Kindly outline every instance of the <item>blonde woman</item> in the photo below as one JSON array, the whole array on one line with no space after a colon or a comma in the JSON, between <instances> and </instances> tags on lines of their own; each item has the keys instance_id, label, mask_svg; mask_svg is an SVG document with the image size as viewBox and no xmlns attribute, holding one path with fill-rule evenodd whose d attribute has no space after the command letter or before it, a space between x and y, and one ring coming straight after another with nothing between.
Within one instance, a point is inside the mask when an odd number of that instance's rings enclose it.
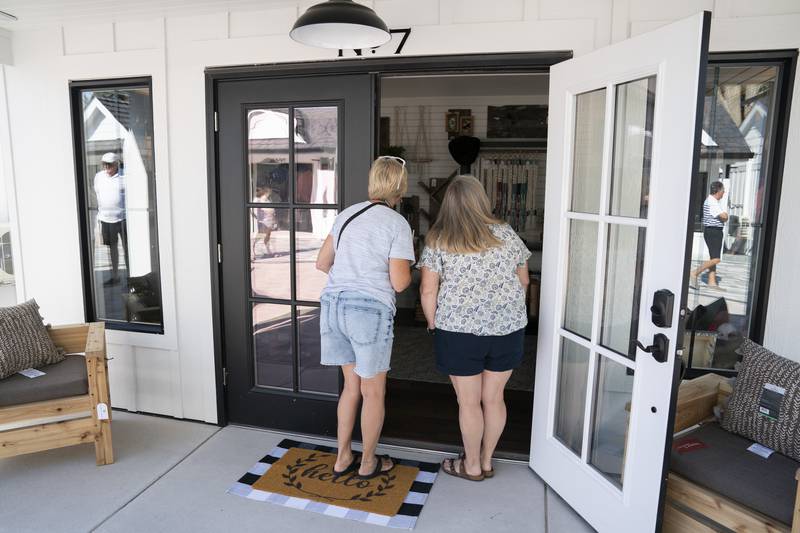
<instances>
[{"instance_id":1,"label":"blonde woman","mask_svg":"<svg viewBox=\"0 0 800 533\"><path fill-rule=\"evenodd\" d=\"M459 421L465 451L458 458L446 459L442 466L447 474L474 481L493 476L492 456L506 423L506 409L503 392L512 370L520 364L523 354L524 329L527 323L524 293L529 282L527 260L531 254L510 226L492 217L489 201L479 181L471 176L458 176L448 187L437 219L426 237L426 245L418 266L422 271L421 300L429 331L434 333L437 369L450 376L459 402Z\"/></svg>"},{"instance_id":2,"label":"blonde woman","mask_svg":"<svg viewBox=\"0 0 800 533\"><path fill-rule=\"evenodd\" d=\"M415 260L412 233L406 219L393 209L407 190L407 173L404 159L384 156L373 162L369 175L369 200L349 207L336 217L332 230L320 250L316 265L318 269L329 274L328 281L321 297L320 325L322 365L340 365L344 376L344 386L338 403L338 453L333 473L335 478L357 471L357 477L366 479L375 477L392 469L394 464L388 456L376 457L375 452L383 425L386 374L390 367L395 309L395 293L405 290L411 282L410 267ZM353 454L351 446L353 428L362 397L361 426L363 449L360 459Z\"/></svg>"}]
</instances>

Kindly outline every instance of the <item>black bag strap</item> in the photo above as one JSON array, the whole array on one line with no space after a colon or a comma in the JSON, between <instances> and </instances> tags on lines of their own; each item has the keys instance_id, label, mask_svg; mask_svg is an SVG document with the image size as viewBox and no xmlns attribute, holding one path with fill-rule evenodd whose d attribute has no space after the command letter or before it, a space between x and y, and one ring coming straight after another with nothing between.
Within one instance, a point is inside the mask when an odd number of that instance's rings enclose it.
<instances>
[{"instance_id":1,"label":"black bag strap","mask_svg":"<svg viewBox=\"0 0 800 533\"><path fill-rule=\"evenodd\" d=\"M382 202L375 202L371 203L360 210L353 215L345 221L340 230L337 238L336 245L337 250L341 239L342 234L347 226L356 218L371 208L380 205L387 207L389 207L386 202L380 201Z\"/></svg>"}]
</instances>

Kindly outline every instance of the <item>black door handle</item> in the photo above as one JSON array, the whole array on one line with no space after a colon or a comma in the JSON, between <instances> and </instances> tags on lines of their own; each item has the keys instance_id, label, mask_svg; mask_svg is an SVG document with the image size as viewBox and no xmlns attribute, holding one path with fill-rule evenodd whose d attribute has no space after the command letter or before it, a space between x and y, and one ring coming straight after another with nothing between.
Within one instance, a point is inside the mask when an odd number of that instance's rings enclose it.
<instances>
[{"instance_id":1,"label":"black door handle","mask_svg":"<svg viewBox=\"0 0 800 533\"><path fill-rule=\"evenodd\" d=\"M651 354L657 362L663 363L667 361L669 348L669 338L661 332L654 335L654 336L652 345L646 347L637 340L635 340L636 346L643 351Z\"/></svg>"}]
</instances>

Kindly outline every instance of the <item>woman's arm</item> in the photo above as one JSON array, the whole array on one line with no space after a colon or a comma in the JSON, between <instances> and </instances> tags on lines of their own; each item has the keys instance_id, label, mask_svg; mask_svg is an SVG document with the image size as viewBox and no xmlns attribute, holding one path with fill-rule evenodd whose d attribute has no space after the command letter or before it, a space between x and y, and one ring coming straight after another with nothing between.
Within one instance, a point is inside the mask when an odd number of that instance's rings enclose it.
<instances>
[{"instance_id":1,"label":"woman's arm","mask_svg":"<svg viewBox=\"0 0 800 533\"><path fill-rule=\"evenodd\" d=\"M439 289L439 274L424 266L421 270L422 275L420 291L422 308L427 321L428 328L432 330L435 326L435 314L437 306L437 301Z\"/></svg>"},{"instance_id":2,"label":"woman's arm","mask_svg":"<svg viewBox=\"0 0 800 533\"><path fill-rule=\"evenodd\" d=\"M333 246L333 240L331 235L329 235L324 242L318 254L316 262L316 268L323 272L328 273L334 262L335 254Z\"/></svg>"},{"instance_id":3,"label":"woman's arm","mask_svg":"<svg viewBox=\"0 0 800 533\"><path fill-rule=\"evenodd\" d=\"M529 274L527 265L517 267L516 273L522 286L524 290L526 290L530 282L529 278Z\"/></svg>"},{"instance_id":4,"label":"woman's arm","mask_svg":"<svg viewBox=\"0 0 800 533\"><path fill-rule=\"evenodd\" d=\"M391 284L395 291L399 293L405 290L411 284L411 272L410 267L412 262L405 259L401 259L389 258L389 275Z\"/></svg>"}]
</instances>

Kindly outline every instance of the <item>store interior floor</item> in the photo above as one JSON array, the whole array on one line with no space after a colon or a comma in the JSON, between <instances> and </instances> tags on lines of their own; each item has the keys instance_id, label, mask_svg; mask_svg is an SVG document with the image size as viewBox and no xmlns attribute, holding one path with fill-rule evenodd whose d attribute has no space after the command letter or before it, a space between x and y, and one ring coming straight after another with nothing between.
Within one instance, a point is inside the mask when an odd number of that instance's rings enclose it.
<instances>
[{"instance_id":1,"label":"store interior floor","mask_svg":"<svg viewBox=\"0 0 800 533\"><path fill-rule=\"evenodd\" d=\"M121 411L114 411L113 427L116 463L97 468L92 445L81 445L0 460L0 530L17 533L40 532L204 532L234 531L238 533L253 531L353 532L388 531L384 528L250 500L225 493L226 489L287 434L234 426L222 427ZM594 531L525 464L499 461L495 478L483 483L468 482L442 474L435 484L414 531L420 532L519 532L577 533ZM433 452L422 453L395 447L381 447L378 451L402 457L439 462L445 455ZM301 437L306 441L332 445L330 440Z\"/></svg>"}]
</instances>

